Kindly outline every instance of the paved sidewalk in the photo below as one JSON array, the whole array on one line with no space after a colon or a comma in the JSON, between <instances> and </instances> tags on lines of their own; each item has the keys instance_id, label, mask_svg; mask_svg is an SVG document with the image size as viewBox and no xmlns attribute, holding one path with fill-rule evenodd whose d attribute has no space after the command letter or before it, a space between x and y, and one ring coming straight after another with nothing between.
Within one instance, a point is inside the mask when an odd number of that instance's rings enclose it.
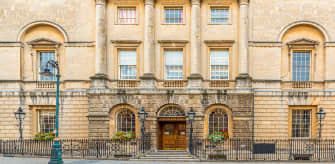
<instances>
[{"instance_id":1,"label":"paved sidewalk","mask_svg":"<svg viewBox=\"0 0 335 164\"><path fill-rule=\"evenodd\" d=\"M103 160L71 160L65 159L63 164L215 164L219 163L230 164L249 164L247 163L256 164L260 163L263 164L290 164L301 163L303 162L147 162L123 161ZM22 158L4 157L0 157L0 164L47 164L49 160L48 158ZM302 163L305 164L314 164L318 162L304 162ZM335 162L330 162L326 164L335 164ZM320 162L323 163L325 162Z\"/></svg>"}]
</instances>

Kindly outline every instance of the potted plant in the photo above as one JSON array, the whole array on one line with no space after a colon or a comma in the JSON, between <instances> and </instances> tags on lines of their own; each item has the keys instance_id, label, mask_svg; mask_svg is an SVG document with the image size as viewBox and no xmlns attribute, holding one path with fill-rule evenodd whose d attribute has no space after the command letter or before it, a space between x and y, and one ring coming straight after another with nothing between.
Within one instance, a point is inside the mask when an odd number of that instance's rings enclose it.
<instances>
[{"instance_id":1,"label":"potted plant","mask_svg":"<svg viewBox=\"0 0 335 164\"><path fill-rule=\"evenodd\" d=\"M214 144L209 146L211 147L209 148L216 148L216 144L223 143L230 138L227 131L223 130L224 131L214 131L209 137L210 142ZM224 154L223 150L216 150L215 152L208 154L208 159L211 160L226 160L227 158L228 157Z\"/></svg>"},{"instance_id":2,"label":"potted plant","mask_svg":"<svg viewBox=\"0 0 335 164\"><path fill-rule=\"evenodd\" d=\"M35 135L34 140L45 140L45 141L49 140L53 140L55 137L55 133L52 132L46 133L41 132Z\"/></svg>"},{"instance_id":3,"label":"potted plant","mask_svg":"<svg viewBox=\"0 0 335 164\"><path fill-rule=\"evenodd\" d=\"M125 132L119 131L117 132L113 135L112 140L127 141L132 140L136 138L135 133L130 131L131 132Z\"/></svg>"},{"instance_id":4,"label":"potted plant","mask_svg":"<svg viewBox=\"0 0 335 164\"><path fill-rule=\"evenodd\" d=\"M221 131L217 132L219 131L214 131L214 133L213 133L209 136L209 140L212 142L217 143L222 143L228 139L229 139L229 136L227 131L223 130L224 131Z\"/></svg>"}]
</instances>

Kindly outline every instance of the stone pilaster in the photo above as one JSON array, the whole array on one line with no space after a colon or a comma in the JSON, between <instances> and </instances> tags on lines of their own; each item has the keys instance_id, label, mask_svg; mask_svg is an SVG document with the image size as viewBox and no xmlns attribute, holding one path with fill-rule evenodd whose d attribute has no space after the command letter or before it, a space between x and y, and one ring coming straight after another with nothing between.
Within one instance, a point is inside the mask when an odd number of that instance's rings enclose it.
<instances>
[{"instance_id":1,"label":"stone pilaster","mask_svg":"<svg viewBox=\"0 0 335 164\"><path fill-rule=\"evenodd\" d=\"M248 62L248 34L248 28L249 30L248 21L248 16L249 0L240 0L240 16L239 20L240 24L239 31L239 74L237 78L236 79L237 83L237 87L251 87L251 79L249 75L248 68L249 67Z\"/></svg>"},{"instance_id":2,"label":"stone pilaster","mask_svg":"<svg viewBox=\"0 0 335 164\"><path fill-rule=\"evenodd\" d=\"M200 33L201 21L200 23L201 13L200 9L201 1L202 0L191 0L191 6L192 4L191 11L191 64L191 74L189 78L188 76L189 82L189 88L201 88L202 86L202 79L203 81L201 74L201 62L200 64L201 58L201 48Z\"/></svg>"},{"instance_id":3,"label":"stone pilaster","mask_svg":"<svg viewBox=\"0 0 335 164\"><path fill-rule=\"evenodd\" d=\"M141 87L146 88L154 88L156 85L156 80L153 69L154 65L154 49L155 45L154 38L154 0L144 0L145 8L145 16L144 37L144 74L141 78Z\"/></svg>"},{"instance_id":4,"label":"stone pilaster","mask_svg":"<svg viewBox=\"0 0 335 164\"><path fill-rule=\"evenodd\" d=\"M92 83L92 87L95 88L103 88L107 87L106 82L107 78L106 73L106 48L107 44L106 23L106 2L109 0L96 0L96 41L95 68L95 76L91 77Z\"/></svg>"}]
</instances>

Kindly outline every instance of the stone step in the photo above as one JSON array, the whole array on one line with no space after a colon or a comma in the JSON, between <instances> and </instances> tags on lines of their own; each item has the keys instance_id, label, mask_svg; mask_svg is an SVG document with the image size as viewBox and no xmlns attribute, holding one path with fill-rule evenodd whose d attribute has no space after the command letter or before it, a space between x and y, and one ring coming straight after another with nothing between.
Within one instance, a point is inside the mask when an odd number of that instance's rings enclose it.
<instances>
[{"instance_id":1,"label":"stone step","mask_svg":"<svg viewBox=\"0 0 335 164\"><path fill-rule=\"evenodd\" d=\"M144 156L139 158L144 159L193 159L193 157L189 156L181 156L177 157L169 156Z\"/></svg>"},{"instance_id":2,"label":"stone step","mask_svg":"<svg viewBox=\"0 0 335 164\"><path fill-rule=\"evenodd\" d=\"M144 156L160 157L161 156L172 157L180 157L191 156L188 154L148 154Z\"/></svg>"},{"instance_id":3,"label":"stone step","mask_svg":"<svg viewBox=\"0 0 335 164\"><path fill-rule=\"evenodd\" d=\"M129 159L132 161L159 161L174 162L198 162L201 160L197 159Z\"/></svg>"}]
</instances>

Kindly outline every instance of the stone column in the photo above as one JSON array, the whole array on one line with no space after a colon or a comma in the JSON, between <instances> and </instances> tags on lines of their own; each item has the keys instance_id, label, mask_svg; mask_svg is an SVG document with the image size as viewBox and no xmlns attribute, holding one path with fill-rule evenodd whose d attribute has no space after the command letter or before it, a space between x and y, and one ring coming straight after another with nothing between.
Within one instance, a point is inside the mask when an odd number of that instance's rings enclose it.
<instances>
[{"instance_id":1,"label":"stone column","mask_svg":"<svg viewBox=\"0 0 335 164\"><path fill-rule=\"evenodd\" d=\"M236 77L237 83L237 87L250 87L251 83L251 79L248 72L248 40L249 42L248 36L248 32L249 28L248 23L248 14L249 0L240 0L240 5L239 32L239 74L237 78Z\"/></svg>"},{"instance_id":2,"label":"stone column","mask_svg":"<svg viewBox=\"0 0 335 164\"><path fill-rule=\"evenodd\" d=\"M141 78L141 87L148 88L152 88L156 86L156 80L153 69L154 67L154 54L155 50L154 31L155 26L154 21L154 0L144 0L145 8L144 38L144 73L142 77Z\"/></svg>"},{"instance_id":3,"label":"stone column","mask_svg":"<svg viewBox=\"0 0 335 164\"><path fill-rule=\"evenodd\" d=\"M95 68L95 76L91 77L92 81L92 87L97 88L103 87L104 89L106 86L106 78L107 80L106 73L106 48L107 44L106 23L106 4L108 0L96 0L96 41Z\"/></svg>"},{"instance_id":4,"label":"stone column","mask_svg":"<svg viewBox=\"0 0 335 164\"><path fill-rule=\"evenodd\" d=\"M192 88L201 88L202 79L201 72L201 45L200 36L201 30L200 32L201 22L201 12L200 10L201 0L191 0L191 6L192 4L191 11L191 75L188 77L189 81L189 87Z\"/></svg>"}]
</instances>

